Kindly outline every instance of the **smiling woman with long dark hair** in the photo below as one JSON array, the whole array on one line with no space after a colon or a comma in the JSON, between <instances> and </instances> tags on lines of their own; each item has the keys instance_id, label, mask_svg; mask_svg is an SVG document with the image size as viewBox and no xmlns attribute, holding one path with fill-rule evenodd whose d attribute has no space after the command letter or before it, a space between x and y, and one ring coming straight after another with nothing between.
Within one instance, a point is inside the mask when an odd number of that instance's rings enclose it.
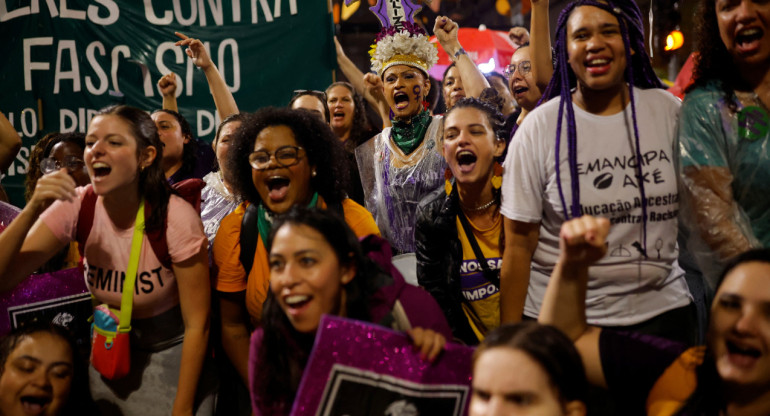
<instances>
[{"instance_id":1,"label":"smiling woman with long dark hair","mask_svg":"<svg viewBox=\"0 0 770 416\"><path fill-rule=\"evenodd\" d=\"M88 209L86 204L91 200L90 232L80 242L86 282L95 300L117 310L121 307L122 290L118 276L126 275L135 233L142 248L136 263L136 289L132 303L130 340L131 368L125 377L112 380L103 377L93 365L89 368L91 393L101 411L107 413L158 415L194 411L201 415L214 413L213 382L204 365L209 331L210 285L208 274L207 242L198 213L191 205L173 193L165 177L161 162L163 147L153 120L143 110L123 105L102 108L89 123L84 159L91 181L87 187L78 187L64 168L41 177L30 200L19 215L0 236L0 292L12 288L64 246L80 236ZM150 234L165 232L168 259L160 259L154 254ZM145 212L143 223L136 220L140 212Z\"/></svg>"},{"instance_id":2,"label":"smiling woman with long dark hair","mask_svg":"<svg viewBox=\"0 0 770 416\"><path fill-rule=\"evenodd\" d=\"M313 345L313 340L323 315L327 314L376 323L393 322L392 329L408 331L415 347L428 360L433 361L441 351L450 332L444 317L435 303L425 291L406 283L400 275L391 275L368 256L364 247L375 252L376 256L382 256L385 245L381 238L369 237L360 243L352 230L340 217L328 211L295 206L278 219L268 238L270 278L270 293L263 312L263 325L252 334L250 365L250 385L254 414L275 415L288 414Z\"/></svg>"},{"instance_id":3,"label":"smiling woman with long dark hair","mask_svg":"<svg viewBox=\"0 0 770 416\"><path fill-rule=\"evenodd\" d=\"M501 238L503 221L499 209L502 169L498 161L505 149L504 119L500 111L502 99L496 105L479 99L466 98L457 101L444 117L442 151L453 180L446 179L445 187L435 191L422 200L418 208L415 236L417 251L417 277L420 284L434 296L447 317L455 337L470 345L478 344L485 334L500 325L499 271L502 254ZM489 88L482 93L482 97L496 92Z\"/></svg>"}]
</instances>

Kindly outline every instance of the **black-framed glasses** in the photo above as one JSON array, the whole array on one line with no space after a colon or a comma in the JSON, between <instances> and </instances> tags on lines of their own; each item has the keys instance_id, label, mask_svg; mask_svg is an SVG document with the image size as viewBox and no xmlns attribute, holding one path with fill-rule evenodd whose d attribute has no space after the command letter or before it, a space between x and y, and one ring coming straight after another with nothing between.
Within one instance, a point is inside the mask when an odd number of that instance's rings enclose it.
<instances>
[{"instance_id":1,"label":"black-framed glasses","mask_svg":"<svg viewBox=\"0 0 770 416\"><path fill-rule=\"evenodd\" d=\"M298 90L294 90L293 93L293 98L304 95L312 95L318 98L324 102L328 101L327 100L327 95L324 91L314 90L300 89Z\"/></svg>"},{"instance_id":2,"label":"black-framed glasses","mask_svg":"<svg viewBox=\"0 0 770 416\"><path fill-rule=\"evenodd\" d=\"M531 72L532 67L530 60L520 62L518 66L514 64L510 64L504 68L504 73L509 79L513 75L517 68L518 68L519 72L522 76L526 75Z\"/></svg>"},{"instance_id":3,"label":"black-framed glasses","mask_svg":"<svg viewBox=\"0 0 770 416\"><path fill-rule=\"evenodd\" d=\"M85 164L83 160L73 155L69 155L64 158L63 163L52 157L47 157L41 160L40 165L41 173L46 174L60 170L62 167L66 167L69 172L74 172L83 168Z\"/></svg>"},{"instance_id":4,"label":"black-framed glasses","mask_svg":"<svg viewBox=\"0 0 770 416\"><path fill-rule=\"evenodd\" d=\"M251 167L257 170L265 170L270 166L271 156L273 156L278 165L284 167L290 167L299 163L302 159L304 155L304 148L297 146L284 146L279 148L272 153L263 150L255 151L250 154L248 159Z\"/></svg>"}]
</instances>

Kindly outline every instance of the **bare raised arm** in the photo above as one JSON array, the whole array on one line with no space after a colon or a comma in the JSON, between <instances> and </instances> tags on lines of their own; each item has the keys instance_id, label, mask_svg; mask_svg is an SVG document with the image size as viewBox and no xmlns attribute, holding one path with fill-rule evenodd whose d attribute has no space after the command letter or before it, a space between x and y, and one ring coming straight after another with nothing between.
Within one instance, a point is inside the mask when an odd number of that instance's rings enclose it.
<instances>
[{"instance_id":1,"label":"bare raised arm","mask_svg":"<svg viewBox=\"0 0 770 416\"><path fill-rule=\"evenodd\" d=\"M339 41L335 35L334 39L337 57L337 62L340 69L345 76L358 93L362 96L372 108L376 110L381 117L386 127L390 125L389 116L389 107L385 99L381 81L375 74L369 73L365 74L359 70L357 66L347 56Z\"/></svg>"},{"instance_id":2,"label":"bare raised arm","mask_svg":"<svg viewBox=\"0 0 770 416\"><path fill-rule=\"evenodd\" d=\"M606 380L602 369L599 348L599 328L589 326L586 321L586 294L588 279L588 267L603 257L607 251L605 243L609 228L608 219L584 216L567 222L562 225L560 236L560 257L550 278L538 321L541 323L555 326L572 339L583 361L589 381L593 384L606 387Z\"/></svg>"},{"instance_id":3,"label":"bare raised arm","mask_svg":"<svg viewBox=\"0 0 770 416\"><path fill-rule=\"evenodd\" d=\"M22 211L0 235L0 289L0 293L12 290L31 273L40 267L68 243L59 240L48 227L38 218L50 201L59 199L66 200L71 200L76 197L75 188L75 181L68 175L66 167L56 172L42 176L38 181L34 192L30 200Z\"/></svg>"},{"instance_id":4,"label":"bare raised arm","mask_svg":"<svg viewBox=\"0 0 770 416\"><path fill-rule=\"evenodd\" d=\"M478 98L483 90L490 87L489 83L473 61L464 51L457 37L458 27L457 23L445 16L437 16L434 26L434 32L438 40L442 47L456 64L466 92L468 97L473 97Z\"/></svg>"},{"instance_id":5,"label":"bare raised arm","mask_svg":"<svg viewBox=\"0 0 770 416\"><path fill-rule=\"evenodd\" d=\"M3 113L0 111L0 171L4 171L8 169L22 145L22 142L16 130L11 124Z\"/></svg>"},{"instance_id":6,"label":"bare raised arm","mask_svg":"<svg viewBox=\"0 0 770 416\"><path fill-rule=\"evenodd\" d=\"M157 84L161 92L162 98L162 108L166 110L170 110L178 112L178 107L176 98L177 82L177 77L175 73L171 72L170 73L163 75L160 79Z\"/></svg>"},{"instance_id":7,"label":"bare raised arm","mask_svg":"<svg viewBox=\"0 0 770 416\"><path fill-rule=\"evenodd\" d=\"M178 31L174 34L182 40L175 42L175 46L186 46L185 53L191 58L194 65L204 71L217 110L221 119L224 119L233 114L237 114L239 111L234 98L217 67L213 62L202 42L198 39L190 38Z\"/></svg>"},{"instance_id":8,"label":"bare raised arm","mask_svg":"<svg viewBox=\"0 0 770 416\"><path fill-rule=\"evenodd\" d=\"M392 126L390 118L390 108L384 97L384 92L382 80L380 77L371 72L364 75L365 92L364 97L371 103L369 104L376 103L375 109L383 121L383 128ZM365 97L382 97L380 98L373 98L371 99Z\"/></svg>"},{"instance_id":9,"label":"bare raised arm","mask_svg":"<svg viewBox=\"0 0 770 416\"><path fill-rule=\"evenodd\" d=\"M530 35L529 31L525 28L520 26L517 26L510 29L508 34L510 39L513 43L516 48L518 48L525 44L530 42Z\"/></svg>"},{"instance_id":10,"label":"bare raised arm","mask_svg":"<svg viewBox=\"0 0 770 416\"><path fill-rule=\"evenodd\" d=\"M532 4L531 21L531 27L530 52L533 76L538 87L541 91L545 90L553 75L554 70L551 51L551 44L549 24L549 0L531 0Z\"/></svg>"}]
</instances>

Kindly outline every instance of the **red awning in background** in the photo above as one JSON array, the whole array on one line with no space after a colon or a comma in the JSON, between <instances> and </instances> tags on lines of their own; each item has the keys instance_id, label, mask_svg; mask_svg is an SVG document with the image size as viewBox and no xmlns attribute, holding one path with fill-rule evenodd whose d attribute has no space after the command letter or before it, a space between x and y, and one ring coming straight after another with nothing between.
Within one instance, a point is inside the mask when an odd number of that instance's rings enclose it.
<instances>
[{"instance_id":1,"label":"red awning in background","mask_svg":"<svg viewBox=\"0 0 770 416\"><path fill-rule=\"evenodd\" d=\"M501 73L504 67L508 65L512 55L516 49L509 37L507 32L486 29L482 27L478 29L474 28L458 28L458 40L468 54L484 73L495 71ZM444 71L452 62L449 56L438 43L436 36L431 36L430 41L438 45L439 55L438 63L431 69L430 73L436 79L441 80Z\"/></svg>"},{"instance_id":2,"label":"red awning in background","mask_svg":"<svg viewBox=\"0 0 770 416\"><path fill-rule=\"evenodd\" d=\"M668 91L682 99L684 98L685 91L693 82L693 74L695 62L697 58L697 52L692 52L678 74L674 83L668 90Z\"/></svg>"}]
</instances>

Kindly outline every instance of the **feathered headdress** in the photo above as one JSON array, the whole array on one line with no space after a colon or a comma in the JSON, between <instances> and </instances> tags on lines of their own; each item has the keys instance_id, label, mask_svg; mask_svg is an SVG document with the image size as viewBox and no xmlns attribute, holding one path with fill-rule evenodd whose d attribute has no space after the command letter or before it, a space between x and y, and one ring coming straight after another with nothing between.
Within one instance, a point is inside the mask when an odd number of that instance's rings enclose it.
<instances>
[{"instance_id":1,"label":"feathered headdress","mask_svg":"<svg viewBox=\"0 0 770 416\"><path fill-rule=\"evenodd\" d=\"M381 77L389 67L396 65L408 65L419 69L427 74L429 70L438 60L438 54L437 45L430 43L427 35L422 28L415 24L414 16L422 8L408 0L378 0L377 4L369 9L379 18L383 28L376 39L369 52L371 59L371 69ZM347 5L358 0L346 0Z\"/></svg>"}]
</instances>

